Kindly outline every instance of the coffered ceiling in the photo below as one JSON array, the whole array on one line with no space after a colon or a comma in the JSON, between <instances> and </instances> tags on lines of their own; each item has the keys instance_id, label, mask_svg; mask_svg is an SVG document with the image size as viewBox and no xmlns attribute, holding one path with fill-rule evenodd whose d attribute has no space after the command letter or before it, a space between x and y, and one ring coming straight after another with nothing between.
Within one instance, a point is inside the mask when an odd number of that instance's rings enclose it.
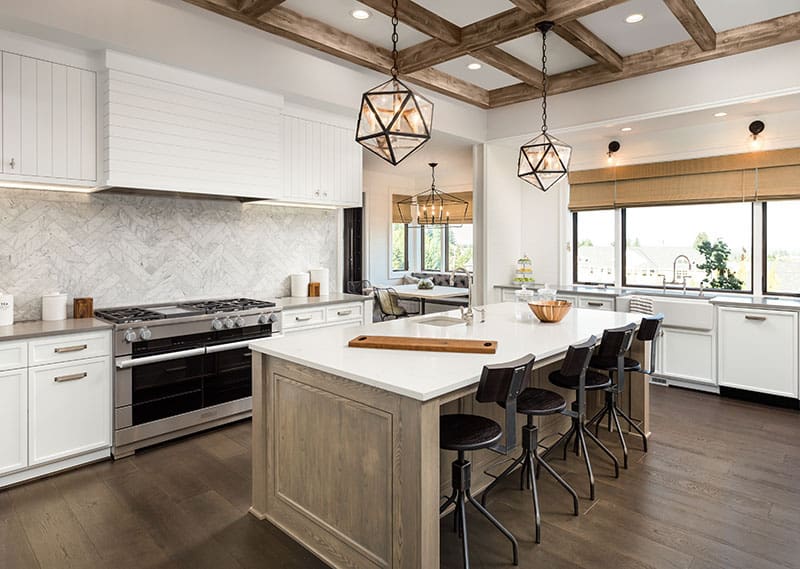
<instances>
[{"instance_id":1,"label":"coffered ceiling","mask_svg":"<svg viewBox=\"0 0 800 569\"><path fill-rule=\"evenodd\" d=\"M534 25L541 20L552 20L557 24L548 38L548 71L551 76L549 93L561 93L785 43L800 40L800 0L399 0L399 25L400 75L405 80L486 109L538 98L541 94L541 39ZM183 0L349 62L386 73L391 66L391 0ZM366 10L370 17L359 20L350 15L356 9ZM639 23L626 23L626 18L636 13L644 17ZM481 64L478 69L469 69L469 64Z\"/></svg>"}]
</instances>

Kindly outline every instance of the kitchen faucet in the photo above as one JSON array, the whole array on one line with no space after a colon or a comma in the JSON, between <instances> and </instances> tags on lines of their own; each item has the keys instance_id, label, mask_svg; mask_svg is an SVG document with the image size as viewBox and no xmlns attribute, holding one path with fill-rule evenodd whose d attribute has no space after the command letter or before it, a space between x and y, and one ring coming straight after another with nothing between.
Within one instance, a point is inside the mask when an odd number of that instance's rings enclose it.
<instances>
[{"instance_id":1,"label":"kitchen faucet","mask_svg":"<svg viewBox=\"0 0 800 569\"><path fill-rule=\"evenodd\" d=\"M474 322L474 312L481 312L481 323L485 322L485 308L473 308L473 296L474 274L462 268L461 270L465 272L468 276L468 305L466 309L462 306L460 307L461 317L469 326ZM455 269L454 273L459 270L460 269Z\"/></svg>"},{"instance_id":2,"label":"kitchen faucet","mask_svg":"<svg viewBox=\"0 0 800 569\"><path fill-rule=\"evenodd\" d=\"M692 262L685 254L680 254L674 259L673 264L673 278L670 284L680 284L677 280L677 264L679 260L684 259L688 264L690 270L692 266ZM684 292L686 285L686 278L685 276L683 281L684 287Z\"/></svg>"},{"instance_id":3,"label":"kitchen faucet","mask_svg":"<svg viewBox=\"0 0 800 569\"><path fill-rule=\"evenodd\" d=\"M455 286L455 277L456 273L461 272L463 272L469 275L469 271L463 267L459 267L454 269L453 270L450 275L449 283L451 287Z\"/></svg>"}]
</instances>

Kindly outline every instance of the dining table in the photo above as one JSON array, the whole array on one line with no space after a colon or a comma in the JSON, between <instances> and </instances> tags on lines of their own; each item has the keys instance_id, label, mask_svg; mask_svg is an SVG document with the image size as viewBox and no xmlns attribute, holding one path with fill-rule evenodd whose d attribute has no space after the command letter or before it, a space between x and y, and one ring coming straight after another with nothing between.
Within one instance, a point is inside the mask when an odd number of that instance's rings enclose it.
<instances>
[{"instance_id":1,"label":"dining table","mask_svg":"<svg viewBox=\"0 0 800 569\"><path fill-rule=\"evenodd\" d=\"M444 300L461 298L466 301L468 297L469 291L467 288L435 285L432 289L420 289L417 284L406 284L392 287L400 298L418 300L420 304L420 313L425 314L426 301Z\"/></svg>"}]
</instances>

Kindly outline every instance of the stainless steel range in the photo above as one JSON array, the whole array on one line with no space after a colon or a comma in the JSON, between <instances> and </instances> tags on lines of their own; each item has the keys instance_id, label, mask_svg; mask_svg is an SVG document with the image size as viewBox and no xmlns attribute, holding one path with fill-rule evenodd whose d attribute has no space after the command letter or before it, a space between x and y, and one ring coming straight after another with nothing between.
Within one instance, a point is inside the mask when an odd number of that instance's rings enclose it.
<instances>
[{"instance_id":1,"label":"stainless steel range","mask_svg":"<svg viewBox=\"0 0 800 569\"><path fill-rule=\"evenodd\" d=\"M251 415L251 354L247 346L251 341L281 335L282 323L280 309L272 302L241 298L101 309L95 312L95 317L114 324L115 375L114 380L114 436L112 454L116 459L131 455L139 448L247 417Z\"/></svg>"}]
</instances>

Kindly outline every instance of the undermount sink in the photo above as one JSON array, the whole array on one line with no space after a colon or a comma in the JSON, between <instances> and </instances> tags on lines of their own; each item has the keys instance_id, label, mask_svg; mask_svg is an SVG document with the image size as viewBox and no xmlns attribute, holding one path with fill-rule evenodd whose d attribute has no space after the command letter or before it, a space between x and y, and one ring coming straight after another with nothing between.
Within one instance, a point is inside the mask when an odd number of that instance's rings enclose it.
<instances>
[{"instance_id":1,"label":"undermount sink","mask_svg":"<svg viewBox=\"0 0 800 569\"><path fill-rule=\"evenodd\" d=\"M466 325L465 321L459 318L444 316L436 316L418 320L418 323L432 326L445 327L462 325Z\"/></svg>"}]
</instances>

